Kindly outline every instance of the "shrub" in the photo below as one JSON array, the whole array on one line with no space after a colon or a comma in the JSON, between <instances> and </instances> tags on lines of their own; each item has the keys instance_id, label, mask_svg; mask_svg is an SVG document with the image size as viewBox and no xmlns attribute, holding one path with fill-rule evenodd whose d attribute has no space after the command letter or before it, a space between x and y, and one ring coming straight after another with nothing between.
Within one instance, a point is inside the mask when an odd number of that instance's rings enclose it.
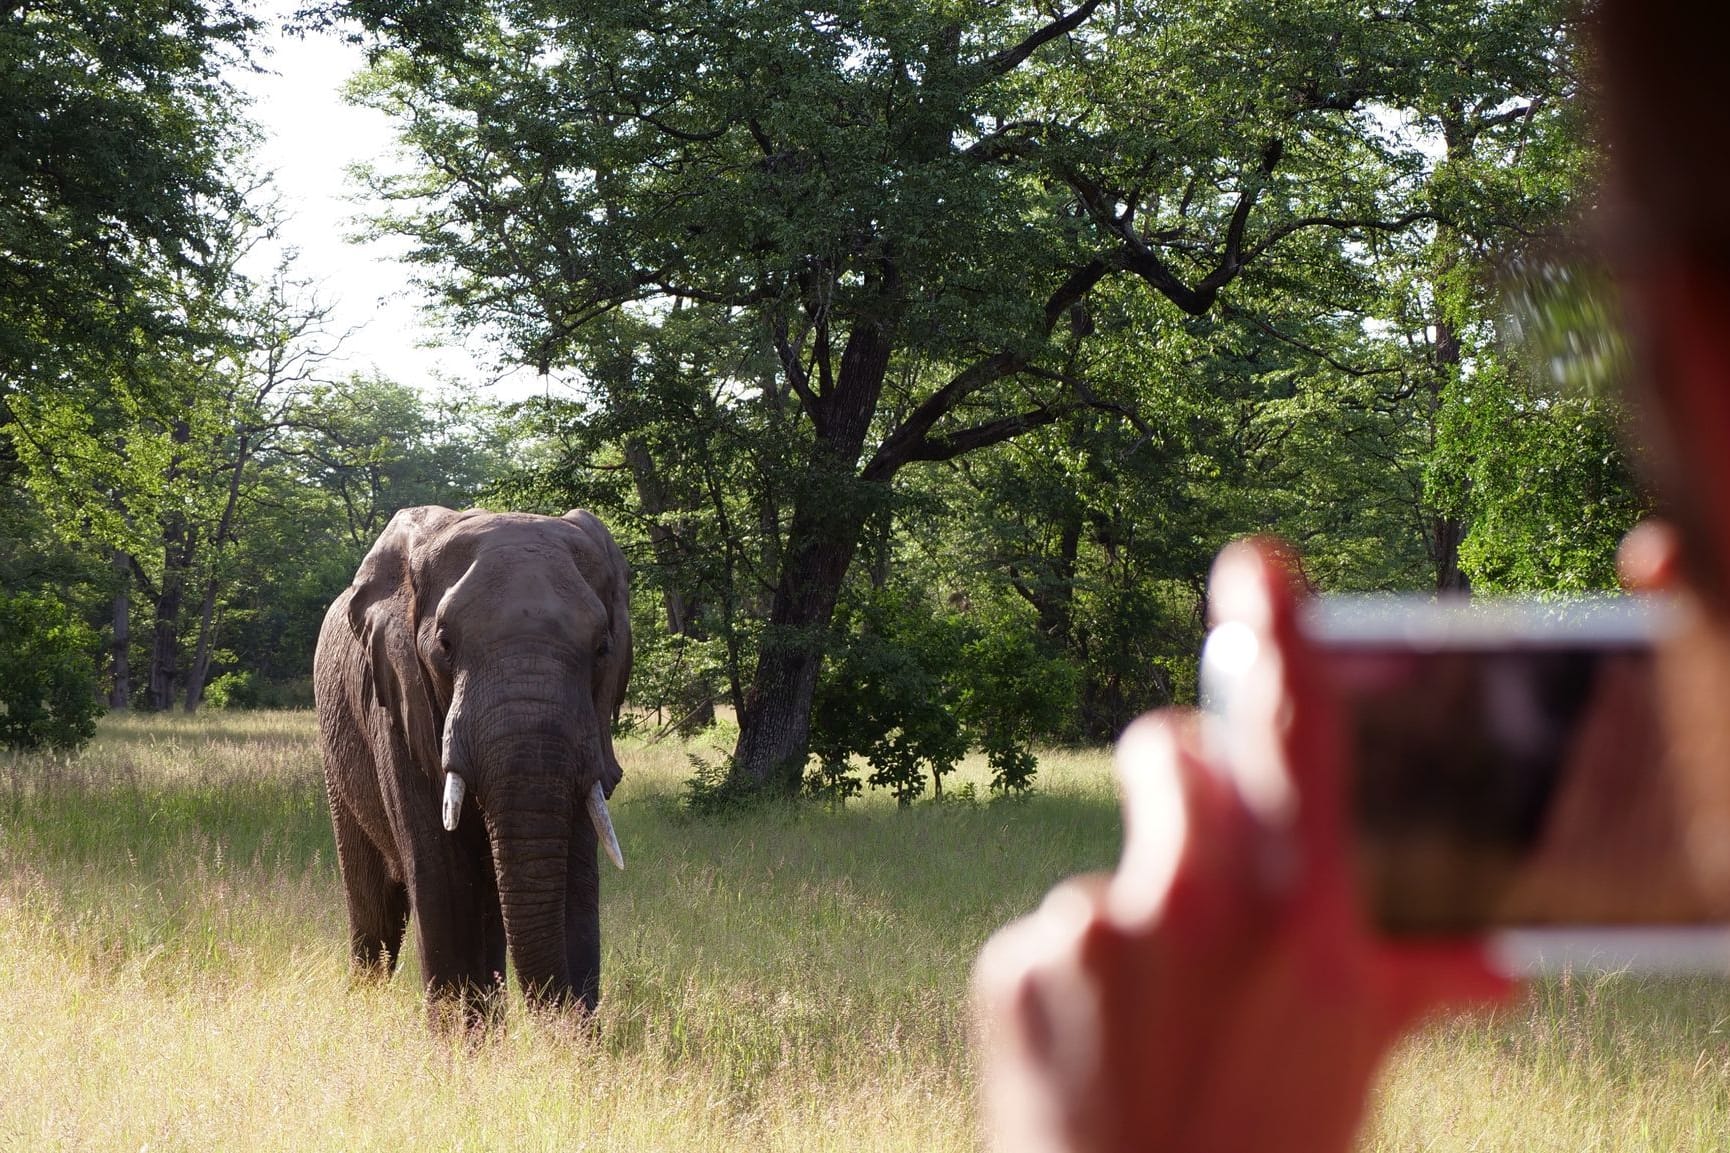
<instances>
[{"instance_id":1,"label":"shrub","mask_svg":"<svg viewBox=\"0 0 1730 1153\"><path fill-rule=\"evenodd\" d=\"M252 672L236 670L223 673L209 682L204 688L204 702L210 707L220 709L250 709L259 707L261 694L257 680Z\"/></svg>"},{"instance_id":2,"label":"shrub","mask_svg":"<svg viewBox=\"0 0 1730 1153\"><path fill-rule=\"evenodd\" d=\"M965 648L958 671L965 677L957 712L969 736L985 753L992 770L991 790L1001 794L1022 794L1030 792L1038 763L1028 747L1032 738L1062 726L1066 713L1072 712L1079 681L1069 663L1042 654L1029 632L997 622L998 628L982 628Z\"/></svg>"},{"instance_id":3,"label":"shrub","mask_svg":"<svg viewBox=\"0 0 1730 1153\"><path fill-rule=\"evenodd\" d=\"M828 659L812 711L812 749L818 764L806 777L806 791L838 803L860 792L862 784L889 789L904 806L925 793L928 774L933 792L941 798L943 778L973 746L983 750L992 769L991 790L1004 795L1029 792L1038 763L1028 747L1033 737L1054 730L1074 707L1078 683L1071 666L1044 654L1023 622L974 612L944 610L919 593L887 588L856 592L837 614L837 629L852 638ZM861 783L853 759L862 759L871 772Z\"/></svg>"},{"instance_id":4,"label":"shrub","mask_svg":"<svg viewBox=\"0 0 1730 1153\"><path fill-rule=\"evenodd\" d=\"M64 604L47 593L0 594L0 745L16 749L76 749L94 736L96 720L103 710L97 698L95 650L98 642L93 630L71 615Z\"/></svg>"}]
</instances>

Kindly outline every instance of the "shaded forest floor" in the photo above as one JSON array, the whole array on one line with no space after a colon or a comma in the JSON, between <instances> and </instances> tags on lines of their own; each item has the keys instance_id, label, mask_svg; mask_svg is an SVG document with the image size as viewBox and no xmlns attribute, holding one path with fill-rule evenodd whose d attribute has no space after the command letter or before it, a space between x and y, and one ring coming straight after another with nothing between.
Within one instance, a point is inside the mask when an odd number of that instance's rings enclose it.
<instances>
[{"instance_id":1,"label":"shaded forest floor","mask_svg":"<svg viewBox=\"0 0 1730 1153\"><path fill-rule=\"evenodd\" d=\"M390 983L352 986L346 971L346 928L309 713L228 713L196 717L110 717L92 747L73 759L0 756L0 1136L0 1148L271 1149L969 1150L977 1146L964 1000L970 960L992 928L1032 906L1057 877L1114 861L1120 832L1104 753L1052 753L1042 758L1039 794L1025 802L920 804L903 812L879 794L834 811L811 807L699 823L676 803L694 755L717 756L707 745L627 744L614 815L630 869L603 874L604 998L594 1035L512 1009L506 1027L476 1047L439 1041L424 1030L414 956ZM1722 982L1652 982L1616 977L1549 982L1495 1020L1432 1028L1395 1059L1366 1149L1664 1150L1730 1148L1730 996ZM968 764L950 789L972 780L984 795L984 765Z\"/></svg>"}]
</instances>

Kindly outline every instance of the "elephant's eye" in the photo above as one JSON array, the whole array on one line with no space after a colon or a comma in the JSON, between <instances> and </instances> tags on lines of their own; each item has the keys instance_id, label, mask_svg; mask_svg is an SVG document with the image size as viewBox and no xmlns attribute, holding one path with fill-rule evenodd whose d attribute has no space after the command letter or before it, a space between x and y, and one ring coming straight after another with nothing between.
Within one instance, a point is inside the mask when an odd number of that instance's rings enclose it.
<instances>
[{"instance_id":1,"label":"elephant's eye","mask_svg":"<svg viewBox=\"0 0 1730 1153\"><path fill-rule=\"evenodd\" d=\"M599 643L595 651L596 658L602 658L606 657L610 654L611 650L610 640L604 637Z\"/></svg>"},{"instance_id":2,"label":"elephant's eye","mask_svg":"<svg viewBox=\"0 0 1730 1153\"><path fill-rule=\"evenodd\" d=\"M436 634L436 643L441 652L447 655L451 652L452 643L449 634L441 627Z\"/></svg>"}]
</instances>

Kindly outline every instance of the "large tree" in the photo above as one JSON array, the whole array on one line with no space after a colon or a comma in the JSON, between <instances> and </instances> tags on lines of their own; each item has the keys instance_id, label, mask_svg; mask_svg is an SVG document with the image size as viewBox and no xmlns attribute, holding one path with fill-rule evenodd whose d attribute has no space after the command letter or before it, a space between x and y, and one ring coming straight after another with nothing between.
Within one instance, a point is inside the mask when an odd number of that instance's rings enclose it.
<instances>
[{"instance_id":1,"label":"large tree","mask_svg":"<svg viewBox=\"0 0 1730 1153\"><path fill-rule=\"evenodd\" d=\"M354 0L331 9L360 22L377 52L363 97L395 114L418 163L412 172L377 175L395 206L382 225L412 235L454 321L494 331L516 359L550 370L590 367L597 321L621 310L651 324L677 300L709 307L776 359L774 376L736 379L735 401L788 411L799 467L773 549L772 600L742 715L733 773L743 783L792 789L802 777L824 635L854 553L898 472L911 463L954 460L1085 409L1124 411L1136 398L1106 390L1094 372L1095 294L1135 289L1158 301L1159 326L1182 326L1231 306L1243 283L1276 286L1317 314L1381 239L1433 235L1451 210L1433 196L1434 133L1399 129L1457 107L1486 138L1511 137L1550 113L1567 51L1560 2L1419 0L1384 6L1342 2L1078 0L1071 8L987 3L631 0L552 5L536 0Z\"/></svg>"},{"instance_id":2,"label":"large tree","mask_svg":"<svg viewBox=\"0 0 1730 1153\"><path fill-rule=\"evenodd\" d=\"M193 273L208 262L204 216L214 208L233 208L240 198L225 168L243 128L222 70L241 55L257 23L230 0L144 0L120 8L91 0L8 0L0 10L0 261L0 407L12 391L65 386L87 379L92 356L114 361L173 334L185 335L184 320L155 290L164 275Z\"/></svg>"}]
</instances>

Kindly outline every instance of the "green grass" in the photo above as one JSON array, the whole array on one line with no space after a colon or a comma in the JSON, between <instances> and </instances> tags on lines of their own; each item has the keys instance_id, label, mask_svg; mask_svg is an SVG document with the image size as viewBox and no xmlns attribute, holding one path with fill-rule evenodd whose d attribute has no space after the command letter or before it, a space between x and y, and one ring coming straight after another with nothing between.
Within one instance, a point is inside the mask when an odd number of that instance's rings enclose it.
<instances>
[{"instance_id":1,"label":"green grass","mask_svg":"<svg viewBox=\"0 0 1730 1153\"><path fill-rule=\"evenodd\" d=\"M804 807L704 823L684 817L676 802L696 747L625 745L626 777L613 808L630 869L603 875L604 997L595 1034L511 1007L506 1028L477 1043L443 1041L425 1030L414 957L390 983L354 985L347 974L346 931L309 714L259 714L107 719L89 750L74 758L0 757L0 1149L244 1149L971 1150L978 1146L963 998L971 957L995 926L1033 906L1057 877L1116 859L1119 827L1103 753L1047 754L1038 796L1024 803L923 803L903 812L879 795L837 812ZM1550 982L1492 1021L1443 1024L1414 1039L1390 1064L1366 1150L1698 1150L1730 1148L1730 999L1722 982L1597 978ZM983 784L983 765L970 764L951 785Z\"/></svg>"}]
</instances>

